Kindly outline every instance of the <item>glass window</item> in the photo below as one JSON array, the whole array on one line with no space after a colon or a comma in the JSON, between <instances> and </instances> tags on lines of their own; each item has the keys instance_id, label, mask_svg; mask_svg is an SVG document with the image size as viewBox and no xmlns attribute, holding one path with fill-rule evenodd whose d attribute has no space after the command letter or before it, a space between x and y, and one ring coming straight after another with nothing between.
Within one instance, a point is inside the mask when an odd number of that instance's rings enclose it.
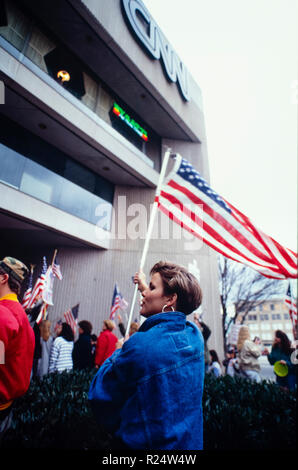
<instances>
[{"instance_id":1,"label":"glass window","mask_svg":"<svg viewBox=\"0 0 298 470\"><path fill-rule=\"evenodd\" d=\"M25 165L21 183L20 190L36 198L53 205L58 207L58 202L61 188L61 184L60 177L47 169L36 163L26 158L26 163Z\"/></svg>"},{"instance_id":2,"label":"glass window","mask_svg":"<svg viewBox=\"0 0 298 470\"><path fill-rule=\"evenodd\" d=\"M31 29L31 21L27 18L23 14L12 2L5 1L6 22L0 23L0 34L17 49L21 52L23 50L26 40ZM3 4L1 1L1 8L3 8Z\"/></svg>"},{"instance_id":3,"label":"glass window","mask_svg":"<svg viewBox=\"0 0 298 470\"><path fill-rule=\"evenodd\" d=\"M286 320L290 319L289 313L285 313L284 315L284 319Z\"/></svg>"},{"instance_id":4,"label":"glass window","mask_svg":"<svg viewBox=\"0 0 298 470\"><path fill-rule=\"evenodd\" d=\"M269 315L267 314L260 314L260 320L263 321L269 320Z\"/></svg>"},{"instance_id":5,"label":"glass window","mask_svg":"<svg viewBox=\"0 0 298 470\"><path fill-rule=\"evenodd\" d=\"M18 189L20 188L21 179L26 160L26 158L20 155L13 150L0 143L0 180L13 186Z\"/></svg>"},{"instance_id":6,"label":"glass window","mask_svg":"<svg viewBox=\"0 0 298 470\"><path fill-rule=\"evenodd\" d=\"M248 315L248 319L249 321L253 321L257 320L257 315Z\"/></svg>"},{"instance_id":7,"label":"glass window","mask_svg":"<svg viewBox=\"0 0 298 470\"><path fill-rule=\"evenodd\" d=\"M94 192L96 183L96 175L88 169L83 167L75 161L71 160L66 160L65 164L64 177L69 180L85 189L90 192Z\"/></svg>"},{"instance_id":8,"label":"glass window","mask_svg":"<svg viewBox=\"0 0 298 470\"><path fill-rule=\"evenodd\" d=\"M272 320L280 320L281 319L281 315L279 314L272 314Z\"/></svg>"},{"instance_id":9,"label":"glass window","mask_svg":"<svg viewBox=\"0 0 298 470\"><path fill-rule=\"evenodd\" d=\"M271 311L275 310L275 305L274 304L270 304L270 309Z\"/></svg>"},{"instance_id":10,"label":"glass window","mask_svg":"<svg viewBox=\"0 0 298 470\"><path fill-rule=\"evenodd\" d=\"M160 162L161 140L159 136L136 116L133 110L129 111L125 103L124 108L130 113L132 118L137 120L141 126L148 130L150 137L148 141L144 140L127 126L122 124L121 119L115 119L115 115L110 115L114 100L119 98L88 68L88 60L70 52L66 47L58 42L42 25L31 19L25 10L20 9L11 2L6 1L6 12L0 25L0 35L21 52L44 72L54 79L60 85L83 103L97 115L120 133L129 141L149 157L153 161L155 168L159 170Z\"/></svg>"},{"instance_id":11,"label":"glass window","mask_svg":"<svg viewBox=\"0 0 298 470\"><path fill-rule=\"evenodd\" d=\"M48 144L37 138L21 128L19 133L17 127L10 128L6 121L0 128L3 133L2 139L7 143L12 139L16 146L20 146L17 142L22 141L22 150L27 151L29 156L33 155L34 159L28 158L0 143L0 180L11 185L25 193L63 210L106 230L110 230L112 217L114 185L100 176L76 162L70 159L53 147L52 153ZM37 163L39 157L42 164ZM97 194L103 194L104 199ZM49 168L53 167L54 171Z\"/></svg>"},{"instance_id":12,"label":"glass window","mask_svg":"<svg viewBox=\"0 0 298 470\"><path fill-rule=\"evenodd\" d=\"M59 203L59 207L63 210L72 214L80 218L83 218L89 221L91 220L92 213L92 209L89 203L92 194L69 181L65 181L65 183L63 186L61 196Z\"/></svg>"}]
</instances>

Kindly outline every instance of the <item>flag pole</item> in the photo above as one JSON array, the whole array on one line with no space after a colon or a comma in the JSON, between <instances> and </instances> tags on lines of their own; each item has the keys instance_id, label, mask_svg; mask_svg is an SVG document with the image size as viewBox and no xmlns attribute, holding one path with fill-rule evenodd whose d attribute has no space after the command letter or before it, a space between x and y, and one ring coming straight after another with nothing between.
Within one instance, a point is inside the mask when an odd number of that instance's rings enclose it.
<instances>
[{"instance_id":1,"label":"flag pole","mask_svg":"<svg viewBox=\"0 0 298 470\"><path fill-rule=\"evenodd\" d=\"M53 259L52 260L51 266L52 268L57 254L57 252L58 251L56 248L54 251Z\"/></svg>"},{"instance_id":2,"label":"flag pole","mask_svg":"<svg viewBox=\"0 0 298 470\"><path fill-rule=\"evenodd\" d=\"M161 188L165 175L166 170L171 152L171 148L167 148L163 161L156 190L153 206L151 211L149 223L147 231L144 245L140 263L139 270L143 269L148 251L150 241L154 225L155 218L158 206L158 197L160 194ZM128 322L127 324L125 338L128 337L130 327L135 304L138 290L138 284L135 284L135 287L132 301L130 311Z\"/></svg>"}]
</instances>

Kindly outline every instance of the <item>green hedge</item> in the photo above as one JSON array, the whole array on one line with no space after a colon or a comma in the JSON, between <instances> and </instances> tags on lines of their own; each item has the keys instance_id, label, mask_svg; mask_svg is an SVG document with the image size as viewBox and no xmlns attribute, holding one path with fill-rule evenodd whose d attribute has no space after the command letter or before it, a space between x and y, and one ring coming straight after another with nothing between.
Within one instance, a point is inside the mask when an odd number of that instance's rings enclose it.
<instances>
[{"instance_id":1,"label":"green hedge","mask_svg":"<svg viewBox=\"0 0 298 470\"><path fill-rule=\"evenodd\" d=\"M274 384L265 382L258 384L242 379L228 377L216 378L206 375L203 399L204 421L204 450L223 449L296 449L296 396L292 393L286 393ZM90 383L96 371L72 371L48 375L42 380L37 379L33 380L27 393L15 402L12 427L3 439L2 448L39 448L107 450L111 445L110 437L103 431L99 429L93 417L87 398Z\"/></svg>"}]
</instances>

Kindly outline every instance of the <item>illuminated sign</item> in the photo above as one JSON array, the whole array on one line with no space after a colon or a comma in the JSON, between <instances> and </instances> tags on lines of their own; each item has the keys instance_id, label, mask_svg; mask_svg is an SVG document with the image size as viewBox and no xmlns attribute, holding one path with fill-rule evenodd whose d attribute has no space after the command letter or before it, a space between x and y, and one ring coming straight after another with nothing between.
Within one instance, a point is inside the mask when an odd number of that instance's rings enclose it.
<instances>
[{"instance_id":1,"label":"illuminated sign","mask_svg":"<svg viewBox=\"0 0 298 470\"><path fill-rule=\"evenodd\" d=\"M115 102L114 101L112 112L121 119L131 128L145 141L147 142L148 140L148 136L147 131L142 128L136 121L127 114L125 110L124 110Z\"/></svg>"},{"instance_id":2,"label":"illuminated sign","mask_svg":"<svg viewBox=\"0 0 298 470\"><path fill-rule=\"evenodd\" d=\"M189 101L188 80L188 71L177 55L148 11L141 0L122 0L123 7L128 20L134 32L147 50L153 58L159 60L161 59L164 65L166 75L172 82L176 82L184 99Z\"/></svg>"}]
</instances>

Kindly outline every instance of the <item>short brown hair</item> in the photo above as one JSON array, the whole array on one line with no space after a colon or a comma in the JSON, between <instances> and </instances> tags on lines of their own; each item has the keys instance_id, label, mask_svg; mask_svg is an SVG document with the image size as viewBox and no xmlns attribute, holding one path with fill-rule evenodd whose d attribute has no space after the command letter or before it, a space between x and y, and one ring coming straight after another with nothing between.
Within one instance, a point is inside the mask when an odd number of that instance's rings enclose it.
<instances>
[{"instance_id":1,"label":"short brown hair","mask_svg":"<svg viewBox=\"0 0 298 470\"><path fill-rule=\"evenodd\" d=\"M187 271L187 269L182 266L172 263L160 261L151 268L150 274L159 273L162 279L164 294L166 295L177 294L177 310L182 312L188 315L198 308L202 302L202 290L197 280L194 275Z\"/></svg>"}]
</instances>

